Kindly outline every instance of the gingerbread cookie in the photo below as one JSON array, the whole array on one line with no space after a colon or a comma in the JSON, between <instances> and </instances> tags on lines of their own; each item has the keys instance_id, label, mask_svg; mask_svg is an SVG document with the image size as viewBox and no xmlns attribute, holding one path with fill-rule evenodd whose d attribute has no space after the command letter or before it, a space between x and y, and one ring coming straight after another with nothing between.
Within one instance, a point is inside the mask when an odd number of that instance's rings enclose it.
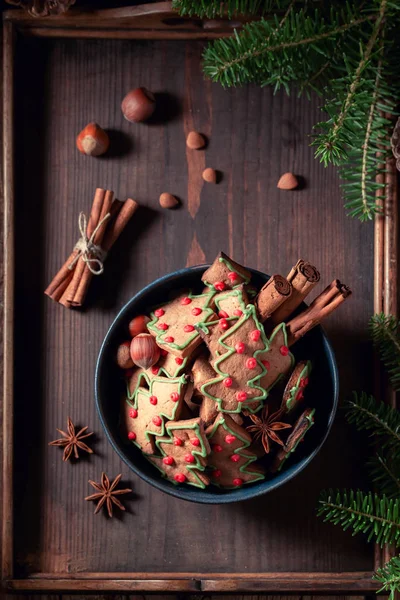
<instances>
[{"instance_id":1,"label":"gingerbread cookie","mask_svg":"<svg viewBox=\"0 0 400 600\"><path fill-rule=\"evenodd\" d=\"M309 376L312 369L311 361L300 361L295 367L286 386L283 396L282 403L282 408L288 413L292 412L297 408L304 398L305 389L308 385L309 381Z\"/></svg>"},{"instance_id":2,"label":"gingerbread cookie","mask_svg":"<svg viewBox=\"0 0 400 600\"><path fill-rule=\"evenodd\" d=\"M128 432L128 439L140 448L145 453L154 453L154 441L153 436L160 436L164 435L166 421L179 419L182 411L184 394L186 390L186 379L184 375L179 378L154 377L149 383L149 389L138 387L135 391L134 396L127 399L127 406L124 413L125 425Z\"/></svg>"},{"instance_id":3,"label":"gingerbread cookie","mask_svg":"<svg viewBox=\"0 0 400 600\"><path fill-rule=\"evenodd\" d=\"M284 446L278 450L270 470L273 473L280 471L283 465L289 457L298 447L299 443L303 441L306 434L314 424L314 417L315 409L307 408L296 422L291 433L288 438Z\"/></svg>"},{"instance_id":4,"label":"gingerbread cookie","mask_svg":"<svg viewBox=\"0 0 400 600\"><path fill-rule=\"evenodd\" d=\"M253 464L257 457L248 450L252 439L250 435L227 414L219 414L213 424L206 429L206 433L211 447L211 452L208 458L208 464L211 469L211 482L215 485L225 488L234 488L263 479L265 474L261 468Z\"/></svg>"},{"instance_id":5,"label":"gingerbread cookie","mask_svg":"<svg viewBox=\"0 0 400 600\"><path fill-rule=\"evenodd\" d=\"M201 339L195 326L213 319L215 316L213 310L213 300L215 293L214 289L210 289L206 292L199 295L194 295L190 292L184 295L181 295L155 310L151 314L151 320L147 325L149 332L155 336L158 345L179 358L184 358L190 355L201 342Z\"/></svg>"},{"instance_id":6,"label":"gingerbread cookie","mask_svg":"<svg viewBox=\"0 0 400 600\"><path fill-rule=\"evenodd\" d=\"M209 483L209 479L203 472L207 464L207 456L211 450L207 439L205 435L203 424L200 418L195 418L182 421L170 422L166 424L165 432L168 437L158 438L155 444L163 456L147 456L148 460L158 468L165 477L175 484L187 483L196 487L204 488Z\"/></svg>"},{"instance_id":7,"label":"gingerbread cookie","mask_svg":"<svg viewBox=\"0 0 400 600\"><path fill-rule=\"evenodd\" d=\"M285 324L283 322L274 329L269 339L269 348L267 352L260 355L259 357L267 372L260 378L260 386L268 392L282 377L287 376L294 364L294 357L288 347L287 333Z\"/></svg>"},{"instance_id":8,"label":"gingerbread cookie","mask_svg":"<svg viewBox=\"0 0 400 600\"><path fill-rule=\"evenodd\" d=\"M207 285L220 292L228 289L232 289L241 284L245 283L245 284L249 283L252 274L242 266L231 259L222 252L221 252L210 267L205 271L202 277L202 281Z\"/></svg>"},{"instance_id":9,"label":"gingerbread cookie","mask_svg":"<svg viewBox=\"0 0 400 600\"><path fill-rule=\"evenodd\" d=\"M260 381L268 372L259 357L268 351L268 342L263 329L256 317L256 311L254 305L249 305L236 323L224 333L220 337L221 354L211 363L218 376L209 380L201 386L201 394L217 402L219 411L240 413L244 408L254 412L259 409L267 394L265 389L260 386Z\"/></svg>"}]
</instances>

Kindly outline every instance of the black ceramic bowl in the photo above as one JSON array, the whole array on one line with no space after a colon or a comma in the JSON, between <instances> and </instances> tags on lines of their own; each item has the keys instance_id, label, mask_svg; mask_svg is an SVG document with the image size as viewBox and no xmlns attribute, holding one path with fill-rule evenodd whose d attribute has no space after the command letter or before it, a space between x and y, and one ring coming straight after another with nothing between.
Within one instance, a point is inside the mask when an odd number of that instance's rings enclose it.
<instances>
[{"instance_id":1,"label":"black ceramic bowl","mask_svg":"<svg viewBox=\"0 0 400 600\"><path fill-rule=\"evenodd\" d=\"M151 308L167 300L171 291L186 288L191 288L199 292L203 287L200 278L207 266L203 265L177 271L154 281L139 292L122 308L109 329L101 347L97 363L95 378L95 391L97 408L102 425L111 444L116 452L135 473L150 484L167 493L183 499L199 503L220 504L246 500L266 493L282 485L294 477L305 468L319 451L329 432L336 412L338 399L338 378L336 362L332 348L321 327L316 327L291 349L297 360L310 359L313 364L313 372L307 392L307 405L316 408L315 423L305 438L304 442L285 464L281 472L267 477L265 480L244 486L238 489L224 491L210 485L204 490L187 485L176 486L162 477L158 470L145 459L138 448L122 439L119 428L119 399L124 390L124 384L120 376L120 372L115 363L115 355L118 345L127 337L128 323L136 315L150 312ZM252 275L252 283L257 287L261 287L270 277L250 268Z\"/></svg>"}]
</instances>

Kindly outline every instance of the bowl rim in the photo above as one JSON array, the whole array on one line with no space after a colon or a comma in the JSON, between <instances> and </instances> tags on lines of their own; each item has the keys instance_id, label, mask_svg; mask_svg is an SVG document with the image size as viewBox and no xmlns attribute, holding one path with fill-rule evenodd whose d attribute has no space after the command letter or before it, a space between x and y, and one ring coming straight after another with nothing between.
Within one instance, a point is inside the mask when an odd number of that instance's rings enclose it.
<instances>
[{"instance_id":1,"label":"bowl rim","mask_svg":"<svg viewBox=\"0 0 400 600\"><path fill-rule=\"evenodd\" d=\"M116 442L105 419L100 400L101 391L99 382L103 356L116 328L120 321L135 303L160 284L184 275L202 272L211 265L202 264L188 267L163 275L145 286L124 304L111 323L102 342L96 362L95 375L95 402L98 415L103 429L109 442L114 450L127 466L144 481L159 490L182 500L204 504L228 504L255 498L275 490L294 478L306 468L318 453L324 444L330 432L338 408L339 388L338 370L335 355L330 342L322 326L318 326L322 336L322 340L332 372L333 388L332 392L333 398L332 408L329 414L326 430L319 443L310 454L306 457L294 468L290 471L283 471L282 477L264 481L268 485L264 488L250 486L227 491L223 494L202 494L201 490L191 489L173 485L160 476L159 480L148 475L139 468L126 456ZM251 272L264 278L270 276L258 270L246 267Z\"/></svg>"}]
</instances>

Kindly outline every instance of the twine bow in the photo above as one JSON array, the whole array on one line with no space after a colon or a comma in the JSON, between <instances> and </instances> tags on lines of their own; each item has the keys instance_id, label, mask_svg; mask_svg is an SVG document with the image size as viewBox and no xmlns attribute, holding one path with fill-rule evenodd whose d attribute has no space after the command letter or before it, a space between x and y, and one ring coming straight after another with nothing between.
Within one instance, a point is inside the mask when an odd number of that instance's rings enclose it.
<instances>
[{"instance_id":1,"label":"twine bow","mask_svg":"<svg viewBox=\"0 0 400 600\"><path fill-rule=\"evenodd\" d=\"M93 275L100 275L104 272L104 267L103 263L107 254L99 245L94 244L94 239L99 229L110 217L110 213L107 213L99 222L88 239L87 234L87 219L85 213L81 212L79 216L78 225L81 237L75 245L74 250L78 250L78 253L69 266L70 271L73 269L77 261L81 258Z\"/></svg>"}]
</instances>

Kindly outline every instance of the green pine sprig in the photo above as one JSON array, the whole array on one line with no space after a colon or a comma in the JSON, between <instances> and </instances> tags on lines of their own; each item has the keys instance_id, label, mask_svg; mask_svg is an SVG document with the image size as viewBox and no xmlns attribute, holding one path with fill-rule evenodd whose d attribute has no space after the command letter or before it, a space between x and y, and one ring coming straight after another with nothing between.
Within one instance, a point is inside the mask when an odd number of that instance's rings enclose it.
<instances>
[{"instance_id":1,"label":"green pine sprig","mask_svg":"<svg viewBox=\"0 0 400 600\"><path fill-rule=\"evenodd\" d=\"M230 18L241 15L255 15L264 14L283 7L286 3L282 0L226 0L218 2L211 0L173 0L173 8L179 11L182 16L197 16L201 18L213 18L226 16Z\"/></svg>"},{"instance_id":2,"label":"green pine sprig","mask_svg":"<svg viewBox=\"0 0 400 600\"><path fill-rule=\"evenodd\" d=\"M400 500L389 499L384 495L380 497L371 492L365 493L359 490L339 491L330 490L322 492L319 502L318 516L323 516L325 521L341 525L344 530L353 529L353 535L360 533L367 535L368 541L375 540L378 545L391 544L400 545Z\"/></svg>"},{"instance_id":3,"label":"green pine sprig","mask_svg":"<svg viewBox=\"0 0 400 600\"><path fill-rule=\"evenodd\" d=\"M385 494L386 497L394 499L400 497L400 462L399 458L395 459L389 458L379 454L372 457L368 464L370 474L373 482L380 493Z\"/></svg>"},{"instance_id":4,"label":"green pine sprig","mask_svg":"<svg viewBox=\"0 0 400 600\"><path fill-rule=\"evenodd\" d=\"M372 317L370 321L370 330L373 341L379 352L382 360L390 376L390 380L394 390L400 391L400 321L391 315L386 315L382 313Z\"/></svg>"},{"instance_id":5,"label":"green pine sprig","mask_svg":"<svg viewBox=\"0 0 400 600\"><path fill-rule=\"evenodd\" d=\"M374 575L374 579L382 584L382 586L379 591L380 592L384 591L390 593L389 600L394 600L396 591L397 593L400 589L400 556L395 556L386 563L383 567L378 569Z\"/></svg>"},{"instance_id":6,"label":"green pine sprig","mask_svg":"<svg viewBox=\"0 0 400 600\"><path fill-rule=\"evenodd\" d=\"M356 426L360 430L369 431L371 434L380 438L380 448L391 453L392 458L400 457L400 413L395 409L381 402L377 402L374 397L363 392L359 394L353 391L353 399L348 401L346 409L348 421Z\"/></svg>"}]
</instances>

